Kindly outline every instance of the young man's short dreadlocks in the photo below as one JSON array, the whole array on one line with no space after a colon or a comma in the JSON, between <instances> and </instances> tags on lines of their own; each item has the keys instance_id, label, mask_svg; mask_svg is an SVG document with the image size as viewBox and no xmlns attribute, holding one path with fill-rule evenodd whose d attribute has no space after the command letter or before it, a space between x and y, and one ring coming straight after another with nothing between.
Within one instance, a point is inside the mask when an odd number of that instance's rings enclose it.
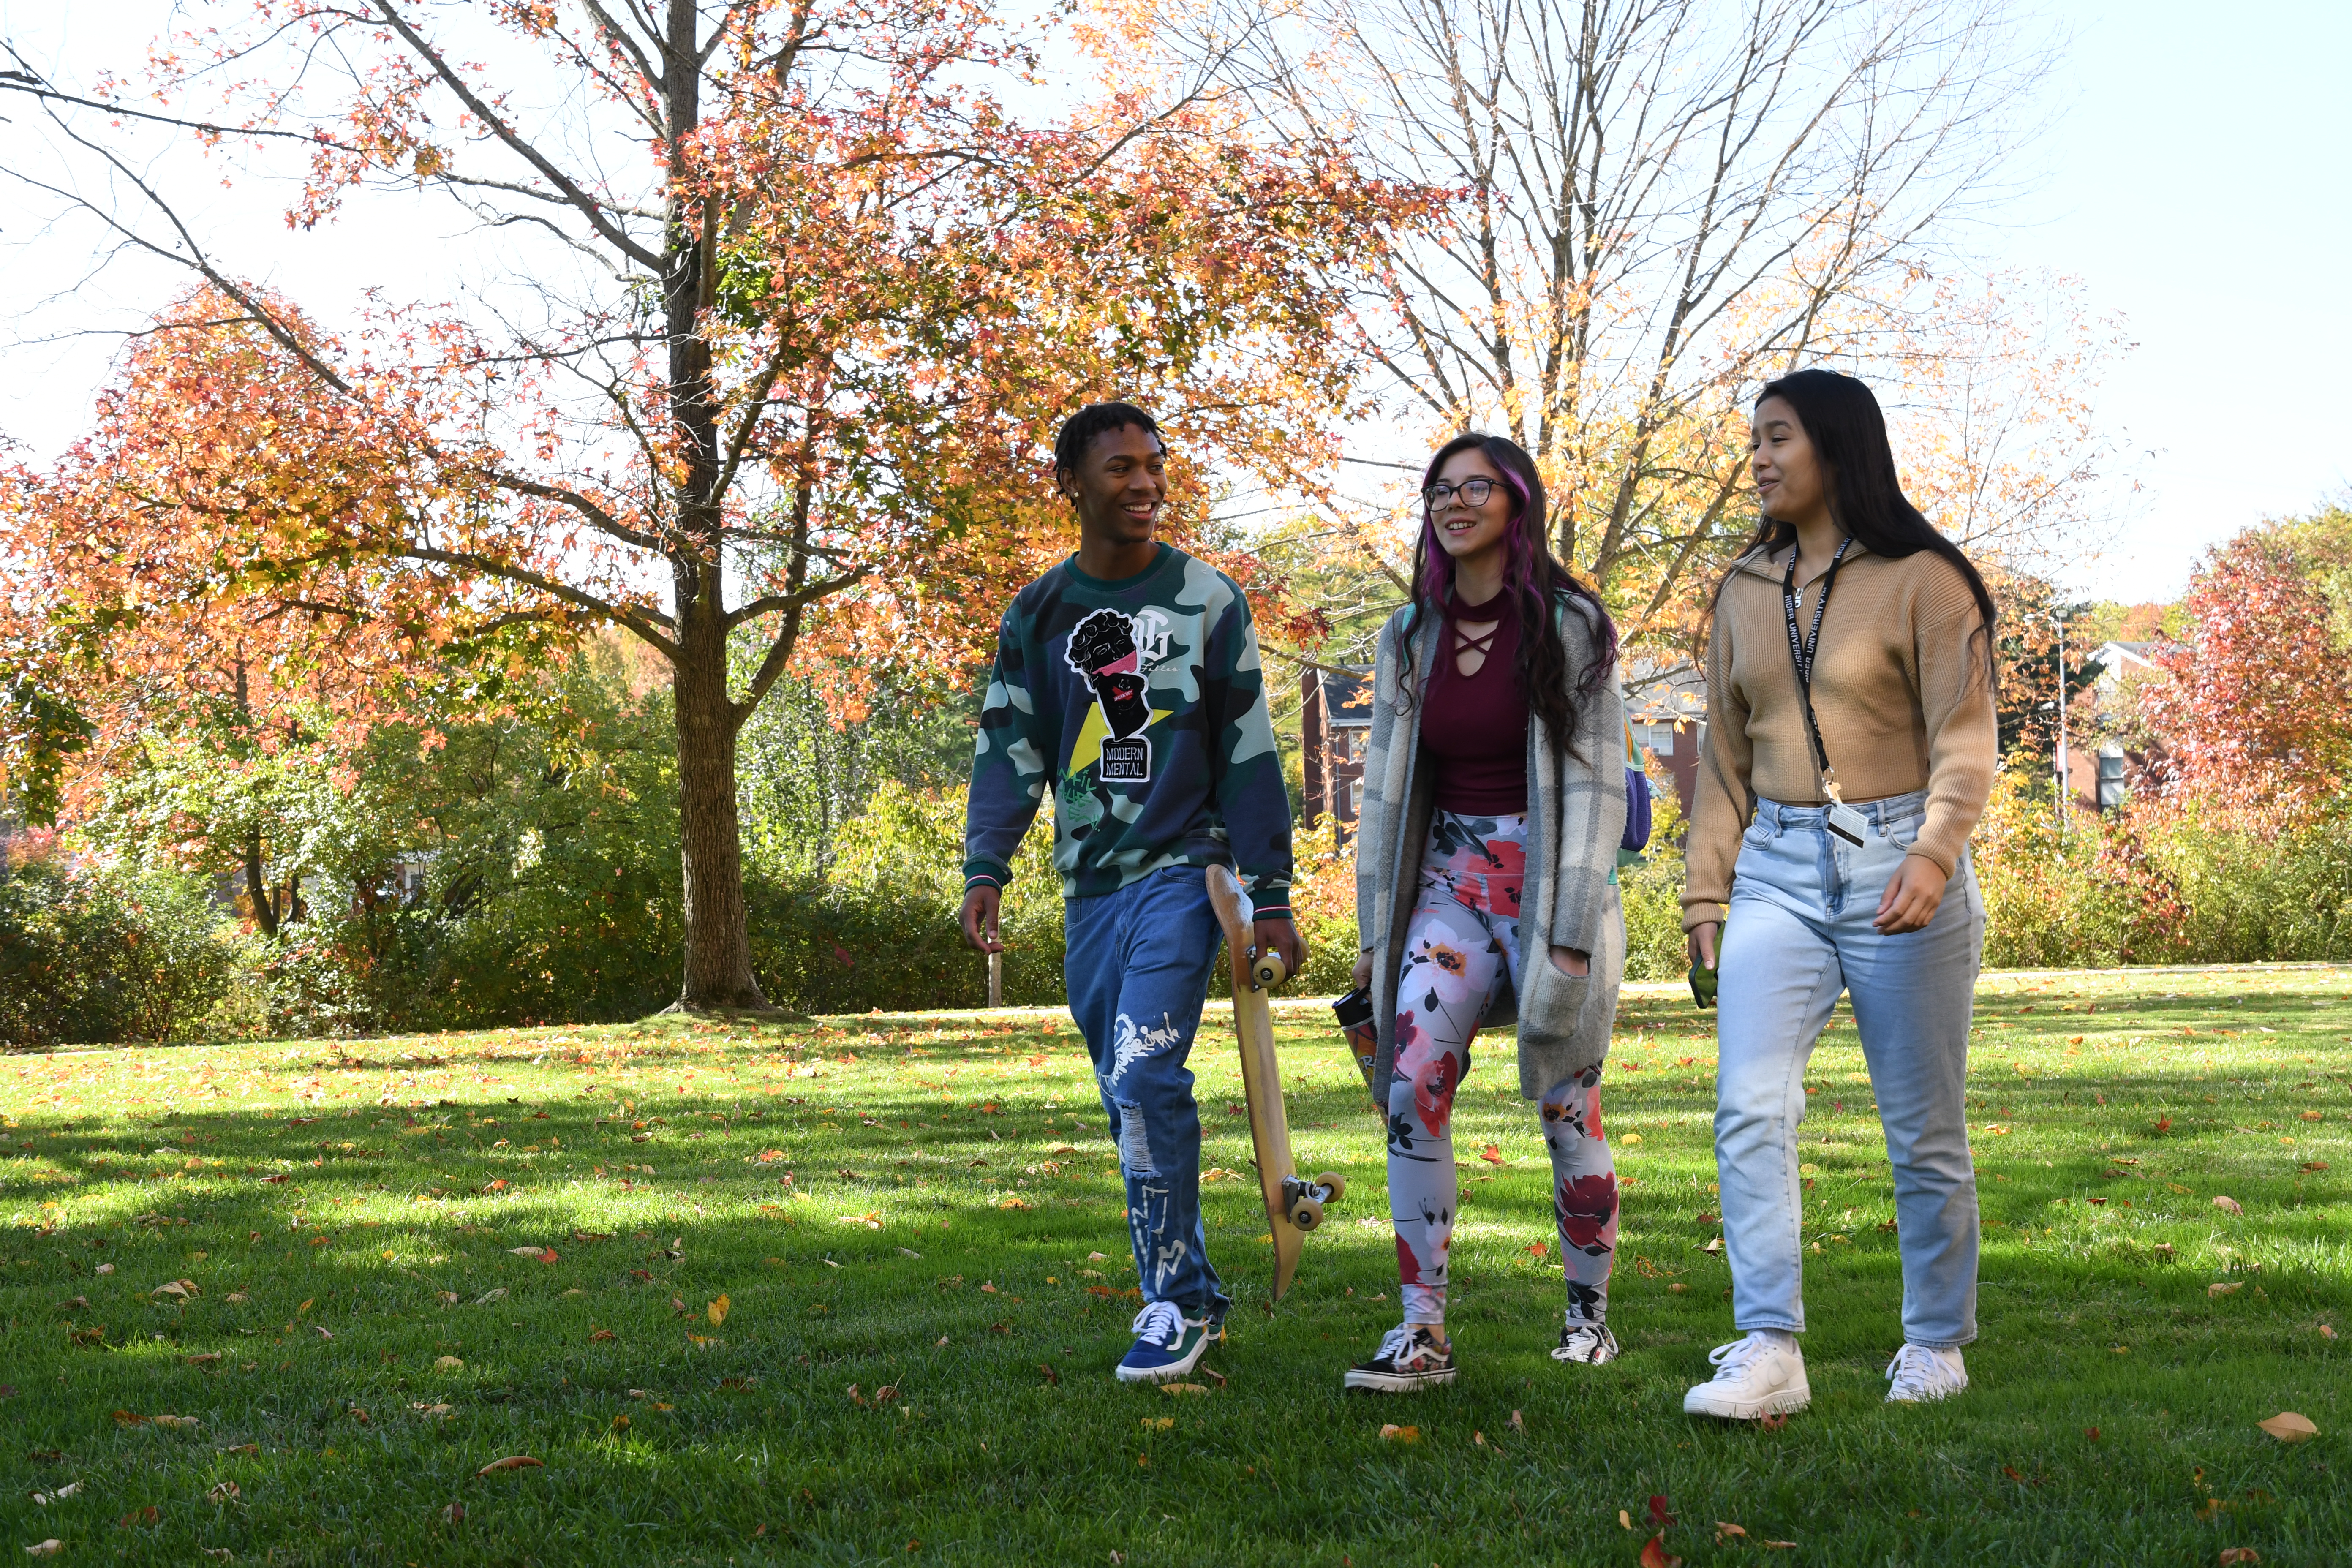
<instances>
[{"instance_id":1,"label":"young man's short dreadlocks","mask_svg":"<svg viewBox=\"0 0 2352 1568\"><path fill-rule=\"evenodd\" d=\"M1142 409L1125 402L1113 401L1089 405L1076 411L1063 423L1057 435L1055 448L1055 479L1076 471L1093 441L1100 436L1126 427L1139 427L1152 436L1165 448L1165 439L1155 419Z\"/></svg>"}]
</instances>

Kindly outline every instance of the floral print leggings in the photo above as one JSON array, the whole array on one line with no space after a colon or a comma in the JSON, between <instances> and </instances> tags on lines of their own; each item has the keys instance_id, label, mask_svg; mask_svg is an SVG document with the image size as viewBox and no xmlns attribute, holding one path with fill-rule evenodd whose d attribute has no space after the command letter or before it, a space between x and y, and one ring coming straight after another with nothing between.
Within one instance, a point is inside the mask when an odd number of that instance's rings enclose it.
<instances>
[{"instance_id":1,"label":"floral print leggings","mask_svg":"<svg viewBox=\"0 0 2352 1568\"><path fill-rule=\"evenodd\" d=\"M1450 1125L1454 1094L1468 1070L1471 1041L1499 983L1518 984L1517 927L1525 863L1526 820L1520 816L1474 816L1439 811L1432 823L1399 976L1395 1068L1389 1096L1388 1181L1407 1322L1444 1323L1449 1251L1460 1191ZM1617 1183L1601 1118L1598 1063L1580 1070L1541 1096L1541 1123L1552 1166L1555 1211L1570 1320L1598 1323L1605 1320L1608 1279L1620 1223ZM1528 963L1550 962L1545 943L1531 932Z\"/></svg>"}]
</instances>

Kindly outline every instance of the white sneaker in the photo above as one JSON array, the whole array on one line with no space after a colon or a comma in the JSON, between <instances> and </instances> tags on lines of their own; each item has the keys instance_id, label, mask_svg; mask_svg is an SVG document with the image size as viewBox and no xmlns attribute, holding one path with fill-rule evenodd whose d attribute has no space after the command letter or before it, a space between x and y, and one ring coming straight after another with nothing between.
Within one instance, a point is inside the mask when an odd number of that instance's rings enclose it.
<instances>
[{"instance_id":1,"label":"white sneaker","mask_svg":"<svg viewBox=\"0 0 2352 1568\"><path fill-rule=\"evenodd\" d=\"M1559 1343L1550 1353L1555 1360L1597 1365L1614 1360L1621 1352L1616 1338L1605 1324L1571 1320L1564 1326Z\"/></svg>"},{"instance_id":2,"label":"white sneaker","mask_svg":"<svg viewBox=\"0 0 2352 1568\"><path fill-rule=\"evenodd\" d=\"M1762 1333L1753 1331L1742 1339L1715 1349L1708 1358L1718 1369L1711 1381L1689 1389L1684 1402L1685 1413L1737 1420L1750 1420L1802 1410L1810 1404L1810 1392L1801 1352Z\"/></svg>"},{"instance_id":3,"label":"white sneaker","mask_svg":"<svg viewBox=\"0 0 2352 1568\"><path fill-rule=\"evenodd\" d=\"M1938 1400L1966 1389L1969 1381L1960 1352L1956 1348L1934 1348L1906 1343L1889 1364L1885 1374L1892 1384L1886 1397L1888 1402L1915 1403Z\"/></svg>"}]
</instances>

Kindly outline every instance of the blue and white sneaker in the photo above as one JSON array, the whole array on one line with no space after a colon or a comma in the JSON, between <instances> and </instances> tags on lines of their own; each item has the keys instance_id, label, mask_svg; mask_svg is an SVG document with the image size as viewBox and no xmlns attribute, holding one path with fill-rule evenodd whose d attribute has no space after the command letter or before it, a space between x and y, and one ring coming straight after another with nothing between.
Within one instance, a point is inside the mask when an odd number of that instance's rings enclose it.
<instances>
[{"instance_id":1,"label":"blue and white sneaker","mask_svg":"<svg viewBox=\"0 0 2352 1568\"><path fill-rule=\"evenodd\" d=\"M1156 1384L1181 1379L1194 1369L1210 1342L1223 1339L1222 1318L1192 1318L1174 1302L1157 1301L1147 1304L1130 1325L1138 1339L1115 1370L1119 1381L1131 1384Z\"/></svg>"}]
</instances>

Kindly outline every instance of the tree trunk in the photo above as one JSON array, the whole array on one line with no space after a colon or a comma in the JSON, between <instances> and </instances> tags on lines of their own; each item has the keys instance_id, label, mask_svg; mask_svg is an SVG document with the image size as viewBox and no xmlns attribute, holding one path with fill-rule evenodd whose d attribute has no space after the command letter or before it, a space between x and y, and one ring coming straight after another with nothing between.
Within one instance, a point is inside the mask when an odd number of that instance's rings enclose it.
<instances>
[{"instance_id":1,"label":"tree trunk","mask_svg":"<svg viewBox=\"0 0 2352 1568\"><path fill-rule=\"evenodd\" d=\"M679 1009L768 1008L750 965L735 770L740 712L730 697L717 420L709 345L700 328L710 213L674 180L666 203L664 303L667 337L669 412L681 468L677 497L680 542L672 555L677 644L673 684L679 755L685 963ZM670 168L684 166L684 141L700 122L697 0L669 0L662 69Z\"/></svg>"},{"instance_id":2,"label":"tree trunk","mask_svg":"<svg viewBox=\"0 0 2352 1568\"><path fill-rule=\"evenodd\" d=\"M247 892L256 922L264 937L274 940L279 932L274 889L267 886L259 829L256 826L249 829L243 848L242 860ZM240 667L239 679L242 697L243 674Z\"/></svg>"},{"instance_id":3,"label":"tree trunk","mask_svg":"<svg viewBox=\"0 0 2352 1568\"><path fill-rule=\"evenodd\" d=\"M743 894L736 773L738 716L727 689L726 634L714 581L703 592L677 596L694 608L680 617L680 644L673 684L680 765L680 818L684 894L685 967L678 1005L687 1011L728 1008L763 1009L770 1006L752 973L748 945L748 913Z\"/></svg>"}]
</instances>

